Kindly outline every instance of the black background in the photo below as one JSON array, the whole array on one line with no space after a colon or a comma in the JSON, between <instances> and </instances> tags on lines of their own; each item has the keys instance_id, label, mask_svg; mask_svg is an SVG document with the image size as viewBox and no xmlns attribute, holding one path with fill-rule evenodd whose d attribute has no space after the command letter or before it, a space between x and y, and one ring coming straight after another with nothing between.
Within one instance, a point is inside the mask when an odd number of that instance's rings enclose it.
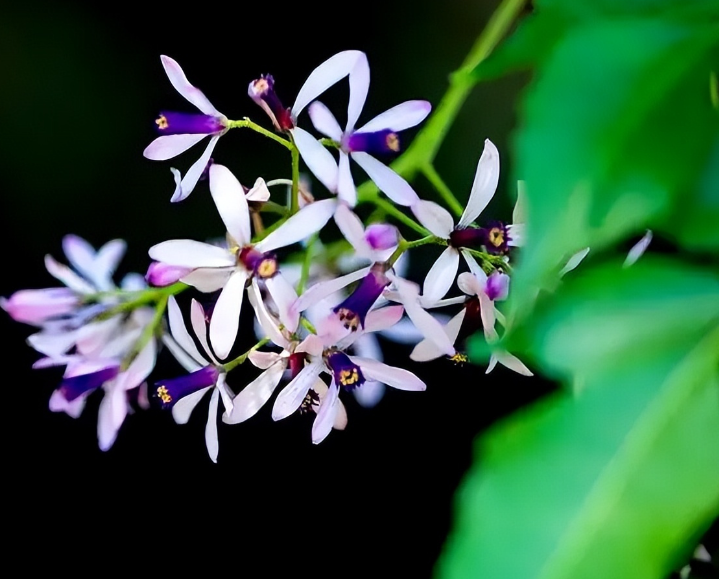
<instances>
[{"instance_id":1,"label":"black background","mask_svg":"<svg viewBox=\"0 0 719 579\"><path fill-rule=\"evenodd\" d=\"M387 362L413 370L429 384L424 394L389 390L376 409L364 409L348 396L349 426L315 447L310 440L311 419L297 415L274 424L267 408L241 426L220 425L219 464L210 462L203 443L207 398L198 406L188 425L175 425L170 415L156 410L129 415L113 448L103 454L96 446L96 394L78 420L48 411L48 399L63 370L30 370L38 355L23 342L33 330L1 314L3 359L5 522L17 560L25 565L102 573L129 569L178 570L204 573L227 571L246 577L274 577L293 573L320 576L429 577L451 526L454 493L470 463L474 437L499 418L551 390L551 383L517 376L501 367L487 377L482 366L455 367L444 359L423 365L408 362L408 348L387 345ZM148 246L173 237L202 239L224 233L204 184L184 203L171 205L170 164L144 160L141 150L154 138L153 121L160 109L193 110L172 88L160 65L160 54L172 55L218 109L234 120L247 116L269 128L269 122L246 95L247 83L264 72L273 74L287 107L311 70L335 52L352 48L367 52L373 79L360 124L401 101L421 97L437 105L452 71L458 68L497 3L493 1L318 3L165 3L152 0L131 7L127 3L33 2L3 6L0 13L0 170L0 219L3 253L0 295L7 297L18 289L55 286L42 264L46 252L64 262L60 241L67 232L80 235L97 247L116 236L128 240L128 251L119 272L146 271ZM466 200L484 139L491 138L500 149L503 170L498 194L486 215L508 219L512 203L510 142L519 96L527 78L517 75L474 89L437 158L437 168L462 201ZM249 131L233 131L221 140L213 158L231 168L243 183L289 176L287 152ZM430 249L412 259L417 281L440 250ZM155 376L179 374L180 368L163 353ZM201 144L176 160L184 171L201 151ZM324 99L329 105L347 98L339 86ZM419 179L415 184L420 196L431 197L431 189Z\"/></svg>"}]
</instances>

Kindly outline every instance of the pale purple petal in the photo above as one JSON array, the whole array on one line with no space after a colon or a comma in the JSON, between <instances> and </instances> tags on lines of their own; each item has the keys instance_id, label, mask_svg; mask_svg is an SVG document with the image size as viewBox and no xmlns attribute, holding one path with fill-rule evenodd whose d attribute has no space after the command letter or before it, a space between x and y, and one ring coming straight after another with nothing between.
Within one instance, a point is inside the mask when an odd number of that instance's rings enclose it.
<instances>
[{"instance_id":1,"label":"pale purple petal","mask_svg":"<svg viewBox=\"0 0 719 579\"><path fill-rule=\"evenodd\" d=\"M322 228L334 214L338 202L334 199L326 199L309 204L292 216L279 227L254 246L259 252L267 252L299 242L305 239Z\"/></svg>"},{"instance_id":2,"label":"pale purple petal","mask_svg":"<svg viewBox=\"0 0 719 579\"><path fill-rule=\"evenodd\" d=\"M390 168L365 152L354 152L350 155L365 171L379 189L385 193L390 199L399 205L406 206L411 206L417 202L419 198L407 181Z\"/></svg>"},{"instance_id":3,"label":"pale purple petal","mask_svg":"<svg viewBox=\"0 0 719 579\"><path fill-rule=\"evenodd\" d=\"M316 130L337 142L341 142L343 134L342 130L335 117L323 103L316 101L308 107L308 113Z\"/></svg>"},{"instance_id":4,"label":"pale purple petal","mask_svg":"<svg viewBox=\"0 0 719 579\"><path fill-rule=\"evenodd\" d=\"M213 135L209 141L204 151L200 157L188 170L181 182L178 188L177 184L170 201L172 202L178 202L183 200L188 197L193 190L206 168L216 145L221 135Z\"/></svg>"},{"instance_id":5,"label":"pale purple petal","mask_svg":"<svg viewBox=\"0 0 719 579\"><path fill-rule=\"evenodd\" d=\"M399 322L403 315L404 311L404 307L400 305L388 306L371 310L366 317L364 327L364 332L370 332L385 331Z\"/></svg>"},{"instance_id":6,"label":"pale purple petal","mask_svg":"<svg viewBox=\"0 0 719 579\"><path fill-rule=\"evenodd\" d=\"M450 213L440 205L432 201L421 200L410 207L418 221L433 234L444 239L449 239L450 235L454 228L454 222Z\"/></svg>"},{"instance_id":7,"label":"pale purple petal","mask_svg":"<svg viewBox=\"0 0 719 579\"><path fill-rule=\"evenodd\" d=\"M88 282L67 266L58 262L51 255L46 255L44 262L48 273L71 289L82 294L91 294L96 292L96 289Z\"/></svg>"},{"instance_id":8,"label":"pale purple petal","mask_svg":"<svg viewBox=\"0 0 719 579\"><path fill-rule=\"evenodd\" d=\"M415 126L424 120L431 111L431 104L425 100L410 100L395 106L380 114L364 125L356 130L356 132L374 132L389 129L396 132Z\"/></svg>"},{"instance_id":9,"label":"pale purple petal","mask_svg":"<svg viewBox=\"0 0 719 579\"><path fill-rule=\"evenodd\" d=\"M293 306L296 311L301 312L337 291L364 277L370 272L371 265L351 273L329 280L319 282L310 287L301 295Z\"/></svg>"},{"instance_id":10,"label":"pale purple petal","mask_svg":"<svg viewBox=\"0 0 719 579\"><path fill-rule=\"evenodd\" d=\"M62 357L75 345L76 337L76 332L69 332L58 334L50 333L42 331L28 336L27 343L38 352L47 356L54 360ZM33 368L45 366L35 366L39 361L33 364Z\"/></svg>"},{"instance_id":11,"label":"pale purple petal","mask_svg":"<svg viewBox=\"0 0 719 579\"><path fill-rule=\"evenodd\" d=\"M203 93L198 89L189 83L180 65L173 59L165 55L161 55L161 61L165 71L173 87L185 98L202 112L207 115L216 116L223 116L214 107Z\"/></svg>"},{"instance_id":12,"label":"pale purple petal","mask_svg":"<svg viewBox=\"0 0 719 579\"><path fill-rule=\"evenodd\" d=\"M208 411L208 416L205 429L205 440L208 453L211 460L215 463L217 462L219 447L217 421L217 414L219 399L219 390L214 387L210 400Z\"/></svg>"},{"instance_id":13,"label":"pale purple petal","mask_svg":"<svg viewBox=\"0 0 719 579\"><path fill-rule=\"evenodd\" d=\"M623 264L623 267L628 267L634 264L645 252L652 240L653 234L652 230L647 230L645 234L629 251Z\"/></svg>"},{"instance_id":14,"label":"pale purple petal","mask_svg":"<svg viewBox=\"0 0 719 579\"><path fill-rule=\"evenodd\" d=\"M250 352L248 356L251 363L256 367L262 370L265 370L287 357L275 352L255 351Z\"/></svg>"},{"instance_id":15,"label":"pale purple petal","mask_svg":"<svg viewBox=\"0 0 719 579\"><path fill-rule=\"evenodd\" d=\"M362 52L355 50L348 50L336 54L315 68L301 87L291 111L292 116L296 118L306 106L333 85L349 74L356 65L359 59L367 57Z\"/></svg>"},{"instance_id":16,"label":"pale purple petal","mask_svg":"<svg viewBox=\"0 0 719 579\"><path fill-rule=\"evenodd\" d=\"M459 275L457 279L458 286L465 294L473 296L479 295L480 293L484 293L485 286L488 278L482 270L480 277L468 272L464 272Z\"/></svg>"},{"instance_id":17,"label":"pale purple petal","mask_svg":"<svg viewBox=\"0 0 719 579\"><path fill-rule=\"evenodd\" d=\"M214 388L214 386L208 386L184 397L177 401L171 410L172 416L177 424L183 424L187 423L192 412L202 398L210 389Z\"/></svg>"},{"instance_id":18,"label":"pale purple petal","mask_svg":"<svg viewBox=\"0 0 719 579\"><path fill-rule=\"evenodd\" d=\"M244 287L249 273L238 269L230 278L220 294L212 314L209 330L211 344L215 353L220 360L228 356L235 342L239 326L239 320L244 294Z\"/></svg>"},{"instance_id":19,"label":"pale purple petal","mask_svg":"<svg viewBox=\"0 0 719 579\"><path fill-rule=\"evenodd\" d=\"M70 313L79 306L80 300L70 288L46 288L34 290L20 290L11 295L9 299L0 298L0 305L15 321L37 325L41 325L49 318Z\"/></svg>"},{"instance_id":20,"label":"pale purple petal","mask_svg":"<svg viewBox=\"0 0 719 579\"><path fill-rule=\"evenodd\" d=\"M291 131L295 145L296 145L305 163L318 180L331 192L336 192L337 189L338 169L337 163L331 153L318 141L308 132L298 127Z\"/></svg>"},{"instance_id":21,"label":"pale purple petal","mask_svg":"<svg viewBox=\"0 0 719 579\"><path fill-rule=\"evenodd\" d=\"M195 362L202 366L207 364L207 362L198 350L192 338L187 330L178 304L174 296L169 296L167 308L169 325L172 336L182 349L193 358Z\"/></svg>"},{"instance_id":22,"label":"pale purple petal","mask_svg":"<svg viewBox=\"0 0 719 579\"><path fill-rule=\"evenodd\" d=\"M409 345L416 344L423 339L423 335L415 326L409 318L405 317L390 328L381 331L382 337L397 343Z\"/></svg>"},{"instance_id":23,"label":"pale purple petal","mask_svg":"<svg viewBox=\"0 0 719 579\"><path fill-rule=\"evenodd\" d=\"M357 193L351 171L349 155L343 151L339 151L339 157L337 191L338 198L350 207L354 207L357 202Z\"/></svg>"},{"instance_id":24,"label":"pale purple petal","mask_svg":"<svg viewBox=\"0 0 719 579\"><path fill-rule=\"evenodd\" d=\"M184 283L193 286L199 291L205 293L213 292L221 289L235 270L234 262L233 265L221 268L215 267L194 269L179 279Z\"/></svg>"},{"instance_id":25,"label":"pale purple petal","mask_svg":"<svg viewBox=\"0 0 719 579\"><path fill-rule=\"evenodd\" d=\"M361 220L347 205L340 203L337 207L334 216L335 223L345 238L353 247L358 255L368 258L372 255L372 249L364 238L365 231Z\"/></svg>"},{"instance_id":26,"label":"pale purple petal","mask_svg":"<svg viewBox=\"0 0 719 579\"><path fill-rule=\"evenodd\" d=\"M223 422L230 424L234 424L242 422L254 416L259 410L270 398L280 381L286 368L286 361L280 360L273 364L248 385L234 398L232 412L223 416Z\"/></svg>"},{"instance_id":27,"label":"pale purple petal","mask_svg":"<svg viewBox=\"0 0 719 579\"><path fill-rule=\"evenodd\" d=\"M356 61L349 74L349 98L347 114L347 121L345 133L349 134L353 131L367 97L370 79L370 72L367 58L364 53L360 53Z\"/></svg>"},{"instance_id":28,"label":"pale purple petal","mask_svg":"<svg viewBox=\"0 0 719 579\"><path fill-rule=\"evenodd\" d=\"M487 205L492 198L497 188L499 177L499 153L495 145L488 139L486 139L484 149L479 161L471 191L467 204L458 224L458 228L465 228L471 224L477 218Z\"/></svg>"},{"instance_id":29,"label":"pale purple petal","mask_svg":"<svg viewBox=\"0 0 719 579\"><path fill-rule=\"evenodd\" d=\"M194 271L190 268L174 266L152 260L145 276L146 281L151 285L157 287L165 287L177 282L183 277Z\"/></svg>"},{"instance_id":30,"label":"pale purple petal","mask_svg":"<svg viewBox=\"0 0 719 579\"><path fill-rule=\"evenodd\" d=\"M304 352L312 356L316 357L321 355L324 347L318 336L314 334L309 334L295 349L296 353Z\"/></svg>"},{"instance_id":31,"label":"pale purple petal","mask_svg":"<svg viewBox=\"0 0 719 579\"><path fill-rule=\"evenodd\" d=\"M148 252L151 259L171 265L192 268L221 268L235 265L235 257L231 252L224 248L206 243L188 239L179 239L162 242L151 247Z\"/></svg>"},{"instance_id":32,"label":"pale purple petal","mask_svg":"<svg viewBox=\"0 0 719 579\"><path fill-rule=\"evenodd\" d=\"M312 443L318 444L325 439L332 429L337 414L339 389L334 380L332 380L327 393L321 401L319 410L313 424L312 431Z\"/></svg>"},{"instance_id":33,"label":"pale purple petal","mask_svg":"<svg viewBox=\"0 0 719 579\"><path fill-rule=\"evenodd\" d=\"M127 415L128 409L127 396L124 389L116 388L107 388L98 408L98 420L97 429L98 445L101 451L105 451L109 450L115 442L119 429Z\"/></svg>"},{"instance_id":34,"label":"pale purple petal","mask_svg":"<svg viewBox=\"0 0 719 579\"><path fill-rule=\"evenodd\" d=\"M373 359L350 356L350 360L361 368L362 372L367 379L379 381L389 386L402 390L413 391L421 391L426 390L426 384L414 374L404 369L388 365Z\"/></svg>"},{"instance_id":35,"label":"pale purple petal","mask_svg":"<svg viewBox=\"0 0 719 579\"><path fill-rule=\"evenodd\" d=\"M289 282L279 272L272 277L265 280L266 287L277 307L280 321L285 327L288 332L292 333L296 332L299 321L299 312L291 306L297 301L297 293Z\"/></svg>"},{"instance_id":36,"label":"pale purple petal","mask_svg":"<svg viewBox=\"0 0 719 579\"><path fill-rule=\"evenodd\" d=\"M287 417L298 409L313 384L318 377L324 366L321 362L313 362L302 369L299 373L280 393L276 399L272 411L272 419L276 421Z\"/></svg>"},{"instance_id":37,"label":"pale purple petal","mask_svg":"<svg viewBox=\"0 0 719 579\"><path fill-rule=\"evenodd\" d=\"M213 164L210 169L209 174L210 189L213 199L228 232L241 247L249 245L251 238L249 207L241 184L228 168L223 165Z\"/></svg>"},{"instance_id":38,"label":"pale purple petal","mask_svg":"<svg viewBox=\"0 0 719 579\"><path fill-rule=\"evenodd\" d=\"M455 248L448 246L442 253L432 266L427 275L424 281L423 288L423 299L430 303L438 301L445 296L454 282L456 277L459 264L459 253Z\"/></svg>"},{"instance_id":39,"label":"pale purple petal","mask_svg":"<svg viewBox=\"0 0 719 579\"><path fill-rule=\"evenodd\" d=\"M156 138L144 149L143 156L151 160L160 161L171 159L187 150L207 136L207 134L176 134L174 135L163 135Z\"/></svg>"},{"instance_id":40,"label":"pale purple petal","mask_svg":"<svg viewBox=\"0 0 719 579\"><path fill-rule=\"evenodd\" d=\"M80 396L72 401L68 401L59 390L54 390L51 395L49 401L49 410L53 412L64 412L68 415L74 418L78 418L81 414L85 406L87 396Z\"/></svg>"},{"instance_id":41,"label":"pale purple petal","mask_svg":"<svg viewBox=\"0 0 719 579\"><path fill-rule=\"evenodd\" d=\"M125 241L121 239L115 239L104 244L96 253L94 258L92 279L98 287L104 290L108 290L112 289L112 277L119 263L126 251L127 245Z\"/></svg>"},{"instance_id":42,"label":"pale purple petal","mask_svg":"<svg viewBox=\"0 0 719 579\"><path fill-rule=\"evenodd\" d=\"M509 290L510 277L503 273L496 271L489 276L485 285L485 292L491 301L500 301L507 298Z\"/></svg>"}]
</instances>

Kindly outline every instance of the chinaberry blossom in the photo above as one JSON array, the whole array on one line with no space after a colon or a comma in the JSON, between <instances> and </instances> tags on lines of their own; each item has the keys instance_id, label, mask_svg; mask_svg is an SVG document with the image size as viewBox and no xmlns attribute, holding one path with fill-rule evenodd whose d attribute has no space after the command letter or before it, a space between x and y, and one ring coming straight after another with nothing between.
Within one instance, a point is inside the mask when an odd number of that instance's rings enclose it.
<instances>
[{"instance_id":1,"label":"chinaberry blossom","mask_svg":"<svg viewBox=\"0 0 719 579\"><path fill-rule=\"evenodd\" d=\"M386 261L396 249L400 241L399 232L395 226L384 223L372 223L365 228L359 217L344 203L340 203L336 209L334 216L335 222L347 241L351 244L357 257L372 263Z\"/></svg>"},{"instance_id":2,"label":"chinaberry blossom","mask_svg":"<svg viewBox=\"0 0 719 579\"><path fill-rule=\"evenodd\" d=\"M205 440L209 456L213 462L217 462L219 447L217 429L217 414L219 401L221 397L226 413L233 410L232 393L226 383L226 373L222 366L212 353L206 338L205 312L199 302L192 300L191 309L191 323L193 330L205 353L201 354L186 327L180 310L175 298L171 296L168 302L168 317L171 335L164 335L163 340L177 360L189 373L188 375L156 381L152 393L163 409L171 409L174 420L179 424L186 423L197 404L208 391L212 389L205 432Z\"/></svg>"},{"instance_id":3,"label":"chinaberry blossom","mask_svg":"<svg viewBox=\"0 0 719 579\"><path fill-rule=\"evenodd\" d=\"M274 250L302 240L322 228L334 212L336 202L332 200L317 201L306 206L258 243L252 244L249 208L242 186L230 171L222 165L213 164L210 168L210 191L227 230L229 248L187 239L171 240L150 247L149 254L152 259L170 266L190 268L191 272L180 280L204 292L221 291L211 317L209 333L212 346L217 356L222 359L228 356L236 338L246 283L251 280L251 291L259 293L258 280L262 280L279 309L282 322L292 331L297 327L299 316L288 308L297 297L293 287L282 277Z\"/></svg>"},{"instance_id":4,"label":"chinaberry blossom","mask_svg":"<svg viewBox=\"0 0 719 579\"><path fill-rule=\"evenodd\" d=\"M199 109L201 114L163 111L155 122L160 135L147 146L143 153L146 158L153 160L167 160L182 153L206 137L211 137L201 157L190 168L184 177L180 180L178 171L173 169L176 181L176 187L171 199L172 202L178 202L188 197L206 169L218 140L228 129L228 119L214 107L203 93L188 81L181 67L173 58L163 55L161 61L164 69L172 85L182 96Z\"/></svg>"}]
</instances>

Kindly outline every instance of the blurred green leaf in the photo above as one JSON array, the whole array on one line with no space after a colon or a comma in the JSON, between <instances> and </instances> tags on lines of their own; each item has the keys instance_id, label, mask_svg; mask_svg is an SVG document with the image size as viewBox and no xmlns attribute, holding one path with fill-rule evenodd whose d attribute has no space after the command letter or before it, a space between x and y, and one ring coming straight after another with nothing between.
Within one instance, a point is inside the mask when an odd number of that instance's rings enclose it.
<instances>
[{"instance_id":1,"label":"blurred green leaf","mask_svg":"<svg viewBox=\"0 0 719 579\"><path fill-rule=\"evenodd\" d=\"M594 251L645 229L666 227L674 202L696 187L707 165L714 141L718 120L710 100L708 82L711 56L719 41L719 25L702 26L662 21L629 20L608 22L574 28L560 44L525 97L522 126L515 137L516 163L515 178L526 180L528 213L527 242L515 280L515 298L526 307L537 288L551 283L566 257L588 245Z\"/></svg>"},{"instance_id":2,"label":"blurred green leaf","mask_svg":"<svg viewBox=\"0 0 719 579\"><path fill-rule=\"evenodd\" d=\"M719 275L673 261L645 257L629 269L621 269L618 263L604 265L590 272L580 270L538 306L537 325L521 339L537 360L572 382L579 377L582 386L573 398L565 393L547 399L514 415L488 432L477 447L475 463L458 494L456 524L436 571L439 579L498 577L514 579L662 579L679 566L695 539L719 512Z\"/></svg>"}]
</instances>

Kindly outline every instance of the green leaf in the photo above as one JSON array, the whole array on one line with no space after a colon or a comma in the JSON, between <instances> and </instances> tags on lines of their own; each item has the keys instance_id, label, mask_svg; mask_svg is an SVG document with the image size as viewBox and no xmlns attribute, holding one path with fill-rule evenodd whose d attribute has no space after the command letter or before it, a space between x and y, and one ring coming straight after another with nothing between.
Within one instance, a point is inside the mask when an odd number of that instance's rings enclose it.
<instances>
[{"instance_id":1,"label":"green leaf","mask_svg":"<svg viewBox=\"0 0 719 579\"><path fill-rule=\"evenodd\" d=\"M545 287L556 279L556 273L568 256L589 245L594 252L647 228L667 230L670 212L687 191L695 188L708 163L716 135L718 118L712 107L709 92L710 57L719 40L719 26L700 26L662 21L630 20L595 24L574 28L556 49L525 97L522 126L515 137L516 165L515 177L526 181L528 214L527 239L514 287L516 300L526 308L538 287Z\"/></svg>"},{"instance_id":2,"label":"green leaf","mask_svg":"<svg viewBox=\"0 0 719 579\"><path fill-rule=\"evenodd\" d=\"M719 512L719 276L681 263L644 257L628 270L611 263L582 274L580 269L539 306L537 328L524 334L523 341L539 363L552 368L569 383L580 377L582 385L577 394L561 393L515 414L485 434L478 444L474 464L458 493L456 525L437 567L437 579L496 577L515 579L663 579L681 564L692 544Z\"/></svg>"}]
</instances>

